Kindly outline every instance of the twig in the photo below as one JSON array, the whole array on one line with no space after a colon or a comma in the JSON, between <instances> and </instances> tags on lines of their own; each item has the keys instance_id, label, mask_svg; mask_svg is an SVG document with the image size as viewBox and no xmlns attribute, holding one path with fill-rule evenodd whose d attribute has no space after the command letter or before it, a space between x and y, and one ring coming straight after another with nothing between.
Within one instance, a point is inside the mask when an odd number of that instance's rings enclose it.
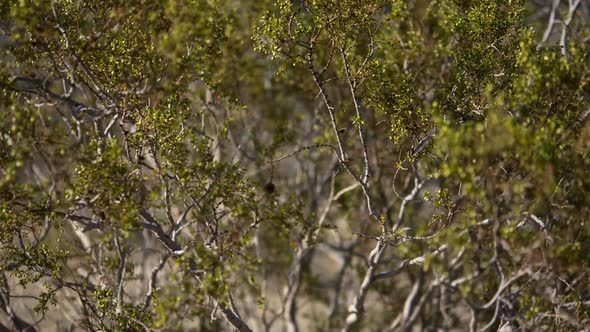
<instances>
[{"instance_id":1,"label":"twig","mask_svg":"<svg viewBox=\"0 0 590 332\"><path fill-rule=\"evenodd\" d=\"M127 255L122 247L120 243L118 234L115 234L114 238L114 242L118 253L120 258L120 262L119 267L117 273L117 282L116 307L116 312L121 314L121 307L123 299L123 288L125 271L127 264Z\"/></svg>"}]
</instances>

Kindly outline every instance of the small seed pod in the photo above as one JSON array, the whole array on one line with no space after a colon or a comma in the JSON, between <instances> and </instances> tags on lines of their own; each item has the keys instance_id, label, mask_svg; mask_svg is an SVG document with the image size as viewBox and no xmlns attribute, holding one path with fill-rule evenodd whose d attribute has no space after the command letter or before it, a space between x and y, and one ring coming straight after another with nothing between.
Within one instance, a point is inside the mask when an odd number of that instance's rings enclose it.
<instances>
[{"instance_id":1,"label":"small seed pod","mask_svg":"<svg viewBox=\"0 0 590 332\"><path fill-rule=\"evenodd\" d=\"M269 194L273 193L275 190L275 186L272 182L268 182L270 183L265 184L263 188L266 193Z\"/></svg>"}]
</instances>

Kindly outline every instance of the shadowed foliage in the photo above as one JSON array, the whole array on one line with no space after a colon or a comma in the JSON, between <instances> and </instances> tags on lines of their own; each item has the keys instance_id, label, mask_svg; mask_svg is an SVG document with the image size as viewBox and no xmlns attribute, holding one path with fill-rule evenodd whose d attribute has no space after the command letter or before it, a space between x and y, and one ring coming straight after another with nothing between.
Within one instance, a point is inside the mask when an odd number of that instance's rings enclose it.
<instances>
[{"instance_id":1,"label":"shadowed foliage","mask_svg":"<svg viewBox=\"0 0 590 332\"><path fill-rule=\"evenodd\" d=\"M454 0L450 1L394 0L237 1L197 0L92 0L0 1L0 330L194 331L582 331L590 325L590 176L590 42L590 6L582 0Z\"/></svg>"}]
</instances>

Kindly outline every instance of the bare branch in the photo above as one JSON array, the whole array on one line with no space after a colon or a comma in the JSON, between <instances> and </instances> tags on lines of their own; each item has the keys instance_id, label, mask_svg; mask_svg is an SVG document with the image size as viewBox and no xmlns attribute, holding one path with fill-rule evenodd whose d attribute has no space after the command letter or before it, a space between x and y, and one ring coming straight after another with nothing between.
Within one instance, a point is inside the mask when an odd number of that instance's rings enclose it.
<instances>
[{"instance_id":1,"label":"bare branch","mask_svg":"<svg viewBox=\"0 0 590 332\"><path fill-rule=\"evenodd\" d=\"M145 309L149 307L151 303L154 291L157 289L157 283L158 275L163 268L166 262L171 255L170 253L165 253L161 258L158 264L155 265L152 270L150 279L149 281L148 290L145 296L144 305Z\"/></svg>"},{"instance_id":2,"label":"bare branch","mask_svg":"<svg viewBox=\"0 0 590 332\"><path fill-rule=\"evenodd\" d=\"M374 275L376 269L382 254L386 247L385 241L380 240L372 251L369 256L369 266L366 272L359 291L352 304L349 306L346 320L346 324L343 331L348 331L352 330L354 325L361 319L364 309L364 302Z\"/></svg>"}]
</instances>

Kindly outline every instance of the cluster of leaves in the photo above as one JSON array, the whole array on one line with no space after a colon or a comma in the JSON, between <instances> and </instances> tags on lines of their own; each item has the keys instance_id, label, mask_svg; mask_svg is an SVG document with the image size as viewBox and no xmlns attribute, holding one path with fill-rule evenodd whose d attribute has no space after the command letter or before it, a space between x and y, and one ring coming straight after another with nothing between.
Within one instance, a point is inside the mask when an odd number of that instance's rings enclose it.
<instances>
[{"instance_id":1,"label":"cluster of leaves","mask_svg":"<svg viewBox=\"0 0 590 332\"><path fill-rule=\"evenodd\" d=\"M587 6L575 0L549 9L551 20L561 14L561 47L552 47L535 4L520 0L403 1L399 0L227 1L187 0L0 1L0 268L4 282L0 287L1 324L19 329L34 327L10 300L19 296L36 300L43 324L66 323L52 306L82 305L68 324L95 330L187 329L216 330L220 324L211 320L219 312L235 330L280 329L408 330L419 325L424 329L496 329L502 326L539 330L575 329L588 323L589 192L590 72ZM303 309L304 301L327 310ZM389 310L399 317L387 322Z\"/></svg>"}]
</instances>

